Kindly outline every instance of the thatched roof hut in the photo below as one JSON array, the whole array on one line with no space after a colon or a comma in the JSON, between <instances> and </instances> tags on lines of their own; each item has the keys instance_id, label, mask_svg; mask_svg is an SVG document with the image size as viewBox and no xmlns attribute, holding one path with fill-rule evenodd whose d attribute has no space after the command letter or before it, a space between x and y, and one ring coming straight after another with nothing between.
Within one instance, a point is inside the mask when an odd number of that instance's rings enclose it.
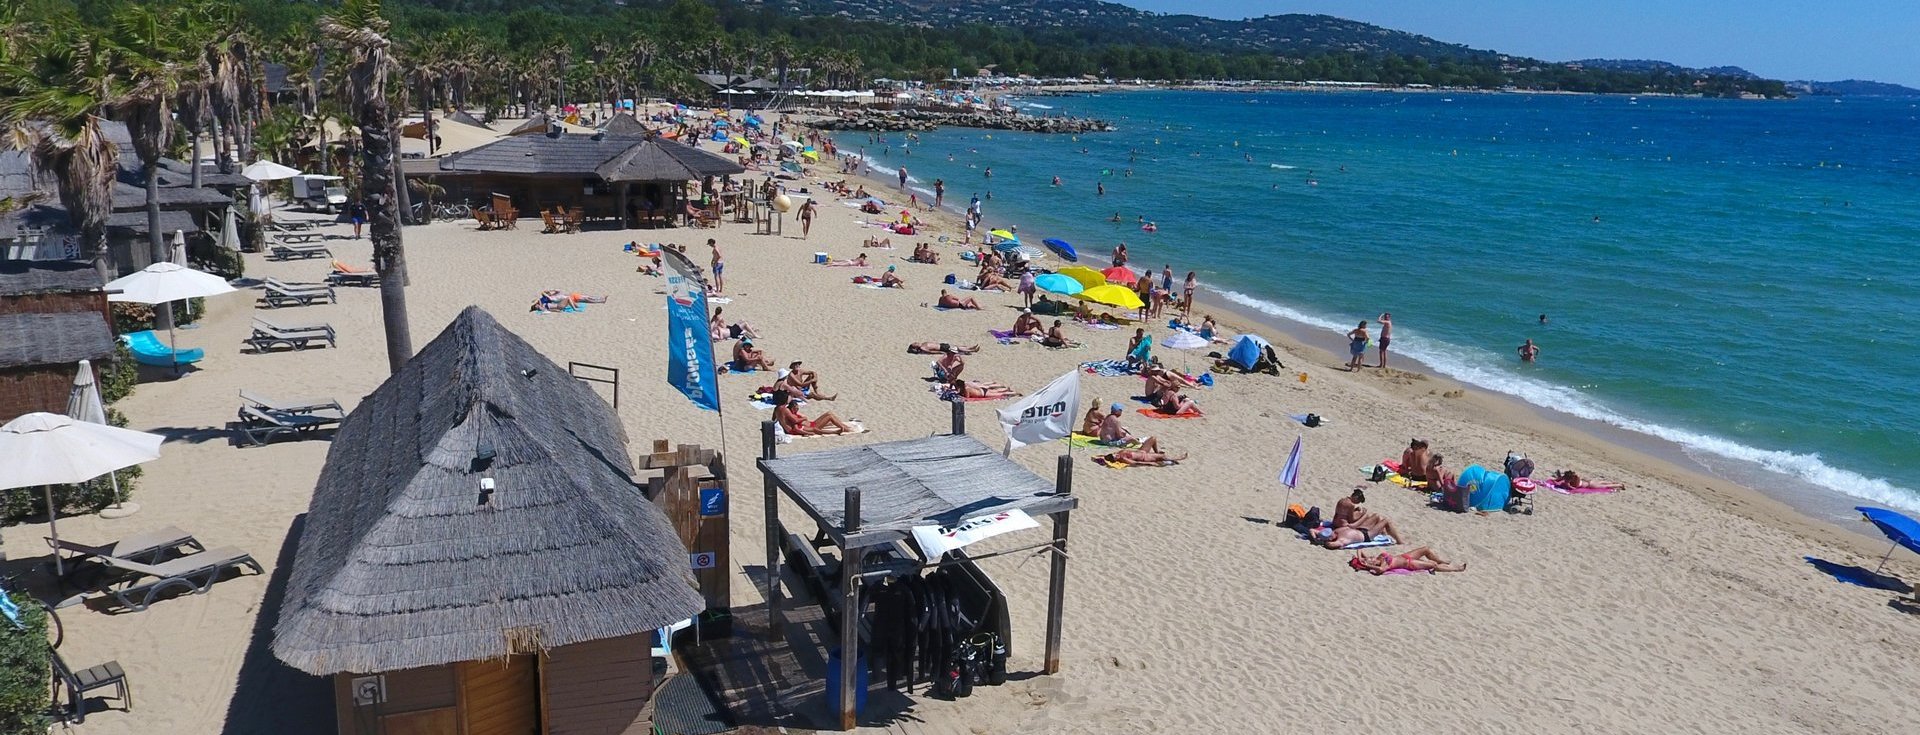
<instances>
[{"instance_id":1,"label":"thatched roof hut","mask_svg":"<svg viewBox=\"0 0 1920 735\"><path fill-rule=\"evenodd\" d=\"M470 307L354 410L335 436L300 536L272 651L291 667L315 674L386 671L511 657L586 642L644 633L699 613L704 605L692 582L687 553L663 514L634 487L623 431L612 411L595 393L477 307Z\"/></svg>"},{"instance_id":2,"label":"thatched roof hut","mask_svg":"<svg viewBox=\"0 0 1920 735\"><path fill-rule=\"evenodd\" d=\"M608 119L601 129L609 134L626 136L631 135L645 135L650 129L630 112L620 112Z\"/></svg>"}]
</instances>

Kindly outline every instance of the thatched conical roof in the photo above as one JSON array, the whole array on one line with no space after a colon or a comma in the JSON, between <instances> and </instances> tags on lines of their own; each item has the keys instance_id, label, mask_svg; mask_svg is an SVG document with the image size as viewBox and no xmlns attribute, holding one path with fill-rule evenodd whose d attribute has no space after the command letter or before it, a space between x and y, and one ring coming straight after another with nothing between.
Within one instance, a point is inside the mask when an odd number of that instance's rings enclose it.
<instances>
[{"instance_id":1,"label":"thatched conical roof","mask_svg":"<svg viewBox=\"0 0 1920 735\"><path fill-rule=\"evenodd\" d=\"M308 673L374 672L476 660L643 632L698 614L704 604L693 584L686 551L664 515L633 486L624 433L610 408L588 388L477 307L471 307L358 406L338 430L302 528L272 648L279 660ZM493 478L494 490L483 493L481 478Z\"/></svg>"},{"instance_id":2,"label":"thatched conical roof","mask_svg":"<svg viewBox=\"0 0 1920 735\"><path fill-rule=\"evenodd\" d=\"M612 117L602 126L603 130L612 135L645 135L650 129L630 112L620 112Z\"/></svg>"}]
</instances>

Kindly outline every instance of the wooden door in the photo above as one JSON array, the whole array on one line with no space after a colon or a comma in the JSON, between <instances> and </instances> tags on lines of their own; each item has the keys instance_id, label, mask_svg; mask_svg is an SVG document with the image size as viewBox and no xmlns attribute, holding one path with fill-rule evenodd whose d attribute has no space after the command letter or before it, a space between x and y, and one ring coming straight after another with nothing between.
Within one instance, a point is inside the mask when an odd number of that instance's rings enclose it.
<instances>
[{"instance_id":1,"label":"wooden door","mask_svg":"<svg viewBox=\"0 0 1920 735\"><path fill-rule=\"evenodd\" d=\"M380 716L380 735L459 735L458 719L455 707L440 708Z\"/></svg>"},{"instance_id":2,"label":"wooden door","mask_svg":"<svg viewBox=\"0 0 1920 735\"><path fill-rule=\"evenodd\" d=\"M535 656L517 655L501 661L464 662L457 665L459 694L466 735L541 735L539 686Z\"/></svg>"}]
</instances>

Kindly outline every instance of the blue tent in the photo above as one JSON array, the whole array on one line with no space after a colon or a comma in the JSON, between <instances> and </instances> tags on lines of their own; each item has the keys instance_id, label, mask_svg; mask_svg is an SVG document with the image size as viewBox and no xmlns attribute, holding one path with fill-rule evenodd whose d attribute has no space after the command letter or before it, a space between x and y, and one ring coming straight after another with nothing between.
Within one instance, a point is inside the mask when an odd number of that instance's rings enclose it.
<instances>
[{"instance_id":1,"label":"blue tent","mask_svg":"<svg viewBox=\"0 0 1920 735\"><path fill-rule=\"evenodd\" d=\"M1511 484L1507 475L1484 468L1478 478L1475 486L1468 499L1468 505L1474 509L1487 512L1504 511L1510 496Z\"/></svg>"},{"instance_id":2,"label":"blue tent","mask_svg":"<svg viewBox=\"0 0 1920 735\"><path fill-rule=\"evenodd\" d=\"M1862 513L1865 519L1873 524L1892 541L1895 547L1904 547L1920 554L1920 521L1900 513L1887 509L1864 506L1859 506L1855 508ZM1881 561L1882 568L1894 549L1890 548L1887 555Z\"/></svg>"},{"instance_id":3,"label":"blue tent","mask_svg":"<svg viewBox=\"0 0 1920 735\"><path fill-rule=\"evenodd\" d=\"M1251 370L1260 357L1264 349L1271 345L1265 340L1252 334L1242 334L1229 352L1227 359L1243 370Z\"/></svg>"}]
</instances>

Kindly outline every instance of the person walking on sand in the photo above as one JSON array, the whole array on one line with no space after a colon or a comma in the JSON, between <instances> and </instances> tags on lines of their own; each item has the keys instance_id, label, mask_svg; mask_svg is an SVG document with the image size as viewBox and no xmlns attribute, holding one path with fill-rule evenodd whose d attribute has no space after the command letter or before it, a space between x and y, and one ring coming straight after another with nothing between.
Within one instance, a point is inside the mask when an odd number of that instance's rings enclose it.
<instances>
[{"instance_id":1,"label":"person walking on sand","mask_svg":"<svg viewBox=\"0 0 1920 735\"><path fill-rule=\"evenodd\" d=\"M803 235L801 239L805 240L809 238L810 228L815 216L816 210L816 202L810 198L800 206L799 218L801 222Z\"/></svg>"},{"instance_id":2,"label":"person walking on sand","mask_svg":"<svg viewBox=\"0 0 1920 735\"><path fill-rule=\"evenodd\" d=\"M710 264L713 281L713 293L717 294L724 293L724 259L715 239L710 238L706 244L712 249Z\"/></svg>"},{"instance_id":3,"label":"person walking on sand","mask_svg":"<svg viewBox=\"0 0 1920 735\"><path fill-rule=\"evenodd\" d=\"M1516 349L1523 362L1531 363L1535 362L1540 351L1539 347L1530 338L1525 340L1523 344Z\"/></svg>"},{"instance_id":4,"label":"person walking on sand","mask_svg":"<svg viewBox=\"0 0 1920 735\"><path fill-rule=\"evenodd\" d=\"M1390 313L1383 312L1379 317L1380 329L1379 343L1377 349L1379 362L1378 367L1383 369L1387 368L1387 353L1391 342L1392 320Z\"/></svg>"},{"instance_id":5,"label":"person walking on sand","mask_svg":"<svg viewBox=\"0 0 1920 735\"><path fill-rule=\"evenodd\" d=\"M1185 277L1183 298L1181 304L1183 320L1190 318L1191 311L1193 304L1193 295L1197 288L1197 277L1195 272L1190 271Z\"/></svg>"},{"instance_id":6,"label":"person walking on sand","mask_svg":"<svg viewBox=\"0 0 1920 735\"><path fill-rule=\"evenodd\" d=\"M1349 331L1346 335L1349 340L1350 361L1346 364L1349 371L1354 371L1364 366L1364 353L1370 339L1367 329L1368 321L1362 320L1355 329Z\"/></svg>"}]
</instances>

